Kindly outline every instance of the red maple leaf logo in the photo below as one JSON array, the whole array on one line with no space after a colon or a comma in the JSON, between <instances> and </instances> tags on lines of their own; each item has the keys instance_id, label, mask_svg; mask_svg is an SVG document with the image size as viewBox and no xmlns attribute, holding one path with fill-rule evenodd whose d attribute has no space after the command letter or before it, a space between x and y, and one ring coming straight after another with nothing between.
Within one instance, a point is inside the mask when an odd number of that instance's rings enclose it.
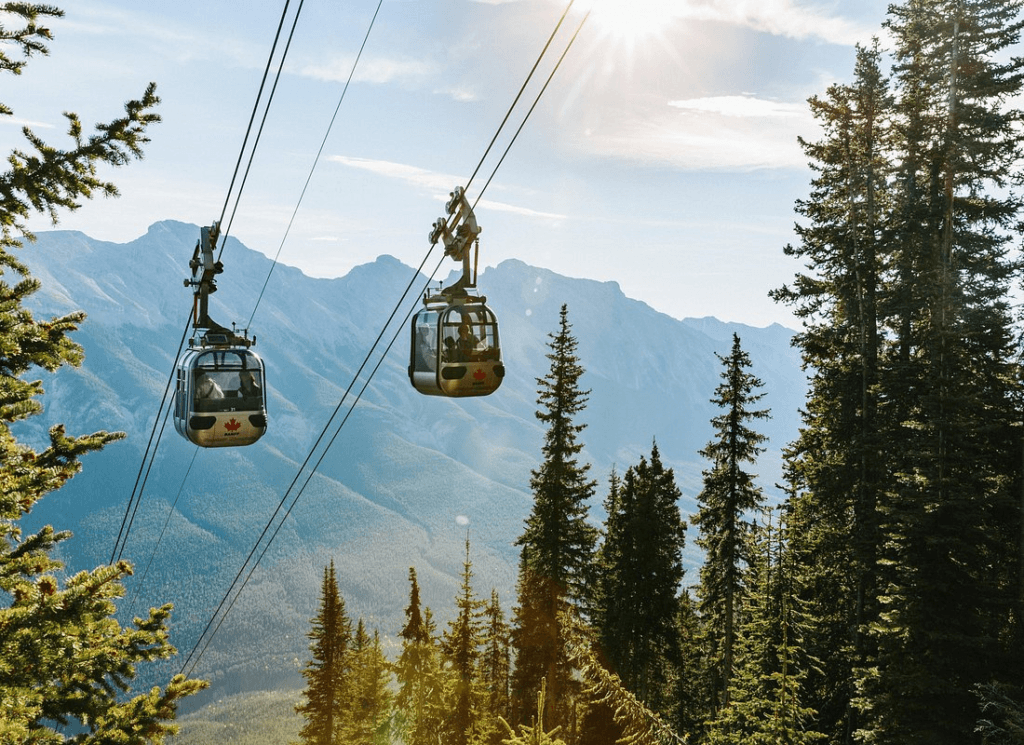
<instances>
[{"instance_id":1,"label":"red maple leaf logo","mask_svg":"<svg viewBox=\"0 0 1024 745\"><path fill-rule=\"evenodd\" d=\"M235 418L233 418L224 424L225 429L226 429L230 432L235 432L241 427L241 423L237 422Z\"/></svg>"},{"instance_id":2,"label":"red maple leaf logo","mask_svg":"<svg viewBox=\"0 0 1024 745\"><path fill-rule=\"evenodd\" d=\"M486 374L483 370L478 368L473 374L473 376L477 381L481 381L486 378Z\"/></svg>"}]
</instances>

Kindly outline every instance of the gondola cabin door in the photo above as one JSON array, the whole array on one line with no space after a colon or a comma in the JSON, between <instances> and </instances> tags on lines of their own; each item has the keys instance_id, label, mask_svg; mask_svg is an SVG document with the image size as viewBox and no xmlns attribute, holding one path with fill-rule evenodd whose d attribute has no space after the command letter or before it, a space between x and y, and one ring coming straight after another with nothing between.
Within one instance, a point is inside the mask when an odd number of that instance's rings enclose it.
<instances>
[{"instance_id":1,"label":"gondola cabin door","mask_svg":"<svg viewBox=\"0 0 1024 745\"><path fill-rule=\"evenodd\" d=\"M265 372L263 363L259 356L246 347L191 349L184 354L177 367L174 419L177 431L199 447L245 446L254 443L267 431L266 399L264 385Z\"/></svg>"},{"instance_id":2,"label":"gondola cabin door","mask_svg":"<svg viewBox=\"0 0 1024 745\"><path fill-rule=\"evenodd\" d=\"M412 320L411 351L409 373L413 386L423 394L456 397L481 396L493 393L501 384L505 371L501 359L497 320L493 312L483 303L470 301L452 304L429 306L419 311Z\"/></svg>"}]
</instances>

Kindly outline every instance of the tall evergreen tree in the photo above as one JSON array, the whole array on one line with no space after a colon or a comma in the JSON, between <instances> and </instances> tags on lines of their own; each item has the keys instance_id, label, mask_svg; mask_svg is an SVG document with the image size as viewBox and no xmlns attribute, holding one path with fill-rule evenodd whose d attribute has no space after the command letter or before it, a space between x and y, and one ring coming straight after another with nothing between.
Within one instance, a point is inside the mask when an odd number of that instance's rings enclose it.
<instances>
[{"instance_id":1,"label":"tall evergreen tree","mask_svg":"<svg viewBox=\"0 0 1024 745\"><path fill-rule=\"evenodd\" d=\"M908 0L890 7L889 29L895 42L892 93L879 72L878 50L859 50L856 83L831 92L815 109L826 130L826 140L806 148L820 174L812 200L797 206L812 223L801 229L802 245L790 252L810 259L813 273L776 297L794 302L806 321L798 342L814 375L805 425L787 466L803 596L815 603L812 650L838 650L809 681L824 729L838 742L977 742L975 686L990 680L1019 686L1021 673L1019 536L1020 442L1019 379L1009 293L1021 265L1006 252L1021 213L1016 173L1021 159L1021 113L1006 103L1022 89L1022 61L1007 51L1019 41L1021 3L990 0Z\"/></svg>"},{"instance_id":2,"label":"tall evergreen tree","mask_svg":"<svg viewBox=\"0 0 1024 745\"><path fill-rule=\"evenodd\" d=\"M405 612L406 623L399 635L402 640L402 649L395 665L395 676L399 687L396 698L394 723L398 735L406 745L436 745L446 717L444 694L446 683L429 608L421 611L420 593L415 568L409 568L410 600Z\"/></svg>"},{"instance_id":3,"label":"tall evergreen tree","mask_svg":"<svg viewBox=\"0 0 1024 745\"><path fill-rule=\"evenodd\" d=\"M574 712L574 693L577 689L564 650L564 639L558 614L565 606L586 604L587 588L591 585L597 530L587 522L588 501L593 495L597 483L588 478L589 465L577 460L584 445L576 438L586 426L575 421L586 405L589 392L580 389L579 382L584 370L577 355L577 341L571 332L566 305L561 306L559 332L549 335L550 371L539 380L537 418L547 426L541 466L530 474L535 502L523 533L516 543L521 549L517 588L518 598L512 636L517 659L513 675L514 718L529 717L542 681L546 679L546 720L553 726L567 725Z\"/></svg>"},{"instance_id":4,"label":"tall evergreen tree","mask_svg":"<svg viewBox=\"0 0 1024 745\"><path fill-rule=\"evenodd\" d=\"M883 508L882 601L887 609L873 629L878 659L861 677L862 736L881 742L966 742L973 738L978 712L973 687L992 680L1020 682L1022 644L1008 620L1019 612L1017 544L1007 528L1007 518L1018 526L1019 452L1019 372L1008 297L1015 277L1019 280L1021 264L1006 253L1021 212L1021 196L1013 187L1021 158L1021 113L1003 102L1022 91L1024 60L1007 54L1020 40L1020 3L989 0L913 0L890 10L889 28L895 40L895 76L901 91L897 109L901 126L897 166L899 238L894 251L899 291L891 294L892 352L884 385L894 413L890 436L897 482Z\"/></svg>"},{"instance_id":5,"label":"tall evergreen tree","mask_svg":"<svg viewBox=\"0 0 1024 745\"><path fill-rule=\"evenodd\" d=\"M707 553L700 575L700 609L705 621L714 662L716 695L722 705L727 704L735 650L737 626L743 589L743 570L748 561L747 543L752 524L749 514L761 505L764 495L745 467L755 462L766 437L749 428L750 421L769 417L768 409L751 409L765 394L757 392L763 383L748 371L752 361L742 349L739 338L735 333L729 356L718 356L723 365L722 381L711 400L724 411L711 420L717 435L699 454L711 463L711 468L703 472L703 488L697 498L700 507L694 520L701 528L696 542Z\"/></svg>"},{"instance_id":6,"label":"tall evergreen tree","mask_svg":"<svg viewBox=\"0 0 1024 745\"><path fill-rule=\"evenodd\" d=\"M504 735L504 728L500 727L500 720L508 721L511 717L510 688L511 664L511 630L506 620L497 591L492 589L491 598L484 611L483 646L479 667L479 676L484 688L484 700L481 717L480 741L486 745L500 745Z\"/></svg>"},{"instance_id":7,"label":"tall evergreen tree","mask_svg":"<svg viewBox=\"0 0 1024 745\"><path fill-rule=\"evenodd\" d=\"M766 745L809 745L826 737L812 728L816 712L805 704L802 683L811 664L802 647L803 615L795 591L794 574L795 566L788 552L782 526L773 531L770 510L766 524L755 528L752 537L751 563L747 573L743 598L744 611L737 639L736 671L730 685L729 703L710 724L707 742L711 745L762 743Z\"/></svg>"},{"instance_id":8,"label":"tall evergreen tree","mask_svg":"<svg viewBox=\"0 0 1024 745\"><path fill-rule=\"evenodd\" d=\"M600 643L612 667L629 690L652 709L666 717L674 705L673 685L680 663L680 649L677 624L679 596L684 573L681 560L686 528L678 508L679 491L672 470L664 468L656 443L649 458L629 468L621 482L613 475L610 494L606 504L610 509L607 519L604 540L599 553L599 592L594 614Z\"/></svg>"},{"instance_id":9,"label":"tall evergreen tree","mask_svg":"<svg viewBox=\"0 0 1024 745\"><path fill-rule=\"evenodd\" d=\"M341 730L339 742L343 742L347 745L389 745L391 741L389 729L394 695L390 689L391 675L386 657L383 652L378 631L371 636L360 617L352 641L350 652L351 660L349 678L346 682L348 712Z\"/></svg>"},{"instance_id":10,"label":"tall evergreen tree","mask_svg":"<svg viewBox=\"0 0 1024 745\"><path fill-rule=\"evenodd\" d=\"M675 708L668 719L675 731L689 738L689 742L702 743L706 723L712 718L715 707L713 701L715 696L709 673L710 664L703 639L704 633L701 620L697 611L697 603L687 587L679 597L677 617L677 625L680 648L679 668L675 683Z\"/></svg>"},{"instance_id":11,"label":"tall evergreen tree","mask_svg":"<svg viewBox=\"0 0 1024 745\"><path fill-rule=\"evenodd\" d=\"M810 391L800 437L787 452L787 478L795 492L790 502L794 536L791 553L800 557L802 595L816 602L815 624L808 634L808 651L820 660L820 667L808 673L809 702L819 711L819 726L837 742L850 742L856 725L850 703L853 698L854 669L867 667L874 654L865 631L879 614L877 568L881 543L879 506L891 482L882 410L879 404L885 340L884 298L889 292L893 261L888 246L896 231L893 212L894 97L882 68L878 43L857 49L854 83L831 86L824 97L813 97L809 104L825 135L820 142L801 142L815 172L810 199L798 201L796 211L808 221L797 228L801 243L786 248L786 254L804 259L812 273L798 275L795 285L772 293L777 300L790 303L804 326L795 338L810 376Z\"/></svg>"},{"instance_id":12,"label":"tall evergreen tree","mask_svg":"<svg viewBox=\"0 0 1024 745\"><path fill-rule=\"evenodd\" d=\"M306 701L295 706L295 710L306 719L300 731L301 741L308 745L333 745L340 742L339 733L345 729L351 709L347 705L350 695L348 684L352 666L352 624L346 613L344 601L339 591L333 559L324 570L318 614L311 620L311 628L307 635L310 640L311 657L301 673L308 684L303 692Z\"/></svg>"},{"instance_id":13,"label":"tall evergreen tree","mask_svg":"<svg viewBox=\"0 0 1024 745\"><path fill-rule=\"evenodd\" d=\"M472 589L472 564L470 560L470 543L467 535L465 547L466 551L460 592L456 599L457 615L450 623L442 641L442 650L449 670L452 689L447 693L450 701L448 718L446 722L444 742L450 745L467 745L479 729L483 702L478 667L483 634L481 618L483 602L478 599Z\"/></svg>"},{"instance_id":14,"label":"tall evergreen tree","mask_svg":"<svg viewBox=\"0 0 1024 745\"><path fill-rule=\"evenodd\" d=\"M82 363L83 349L68 337L85 318L82 312L38 321L23 305L41 285L13 254L30 235L25 224L35 213L47 216L56 224L61 210L74 210L94 194L117 195L116 186L97 177L98 165L122 166L141 156L149 125L160 120L153 110L159 100L151 83L141 99L127 102L125 117L99 126L87 137L77 115L66 113L71 146L65 150L50 145L23 127L30 151L14 150L0 176L0 741L35 744L65 742L65 731L78 731L75 742L161 742L177 728L171 723L180 699L204 687L206 683L175 676L167 686L132 697L129 686L140 664L174 655L168 632L170 604L154 610L124 629L114 620L115 600L123 595L122 580L132 572L127 561L79 573L66 580L59 579L63 565L51 555L71 534L46 526L26 537L18 523L44 496L60 488L81 469L80 457L124 437L121 433L99 432L83 436L68 436L62 424L50 428L48 445L39 451L18 441L11 428L41 412L42 383L24 376ZM52 36L45 23L64 12L53 5L8 2L0 4L0 71L19 75L31 54L47 54ZM12 116L12 109L0 103L0 117Z\"/></svg>"}]
</instances>

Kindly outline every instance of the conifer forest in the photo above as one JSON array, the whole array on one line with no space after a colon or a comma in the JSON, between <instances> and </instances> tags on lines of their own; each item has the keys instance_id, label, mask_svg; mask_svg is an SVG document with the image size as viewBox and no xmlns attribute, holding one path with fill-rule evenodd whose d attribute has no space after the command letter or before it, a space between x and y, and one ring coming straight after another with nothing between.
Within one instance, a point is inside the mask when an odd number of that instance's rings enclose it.
<instances>
[{"instance_id":1,"label":"conifer forest","mask_svg":"<svg viewBox=\"0 0 1024 745\"><path fill-rule=\"evenodd\" d=\"M443 627L421 600L416 567L408 568L408 600L401 629L375 629L349 614L331 561L324 561L317 614L309 621L302 699L295 707L299 744L434 745L725 745L854 745L1024 745L1024 316L1021 311L1024 162L1022 0L899 0L890 7L883 38L858 46L850 82L834 84L808 101L822 136L800 141L813 175L806 196L795 204L796 241L778 249L793 259L794 279L771 292L801 320L795 339L809 382L799 435L784 449L784 480L770 496L758 483L764 387L739 335L718 356L721 383L706 394L716 408L694 515L679 513L680 491L652 436L649 453L606 474L594 473L582 457L587 434L581 418L590 396L568 306L550 324L546 374L537 380L536 416L546 434L529 482L534 501L516 543L520 555L514 598L474 585L472 534L467 531L460 586ZM74 436L55 425L43 450L18 442L15 425L40 413L42 389L32 372L82 364L83 351L71 338L85 314L37 320L24 305L40 284L16 257L33 213L52 217L117 188L97 175L96 165L127 166L142 155L160 101L152 84L117 118L90 133L68 113L71 146L56 150L26 129L28 150L11 153L0 186L0 743L173 743L178 706L208 683L180 674L149 690L132 690L137 668L175 654L169 639L170 604L122 628L113 615L132 565L119 561L60 581L55 547L70 537L58 526L25 536L19 523L34 505L81 470L80 457L121 437L117 432ZM2 3L0 68L10 79L51 43L45 20L62 12L49 5ZM684 573L682 553L689 540L705 557L699 572ZM386 654L382 635L397 636L397 654Z\"/></svg>"}]
</instances>

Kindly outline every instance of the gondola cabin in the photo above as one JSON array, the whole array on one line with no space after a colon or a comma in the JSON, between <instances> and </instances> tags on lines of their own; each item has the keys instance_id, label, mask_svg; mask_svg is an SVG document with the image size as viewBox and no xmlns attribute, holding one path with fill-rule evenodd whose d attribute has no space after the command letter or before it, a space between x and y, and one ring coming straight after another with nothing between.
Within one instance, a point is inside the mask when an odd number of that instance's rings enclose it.
<instances>
[{"instance_id":1,"label":"gondola cabin","mask_svg":"<svg viewBox=\"0 0 1024 745\"><path fill-rule=\"evenodd\" d=\"M259 356L246 347L202 347L187 350L178 363L174 413L176 430L199 447L245 446L254 443L266 432L267 424L264 365Z\"/></svg>"},{"instance_id":2,"label":"gondola cabin","mask_svg":"<svg viewBox=\"0 0 1024 745\"><path fill-rule=\"evenodd\" d=\"M493 312L478 298L455 299L449 304L429 304L413 317L411 327L411 351L409 374L413 386L422 394L456 397L489 395L500 386L505 372L501 359L497 320Z\"/></svg>"}]
</instances>

